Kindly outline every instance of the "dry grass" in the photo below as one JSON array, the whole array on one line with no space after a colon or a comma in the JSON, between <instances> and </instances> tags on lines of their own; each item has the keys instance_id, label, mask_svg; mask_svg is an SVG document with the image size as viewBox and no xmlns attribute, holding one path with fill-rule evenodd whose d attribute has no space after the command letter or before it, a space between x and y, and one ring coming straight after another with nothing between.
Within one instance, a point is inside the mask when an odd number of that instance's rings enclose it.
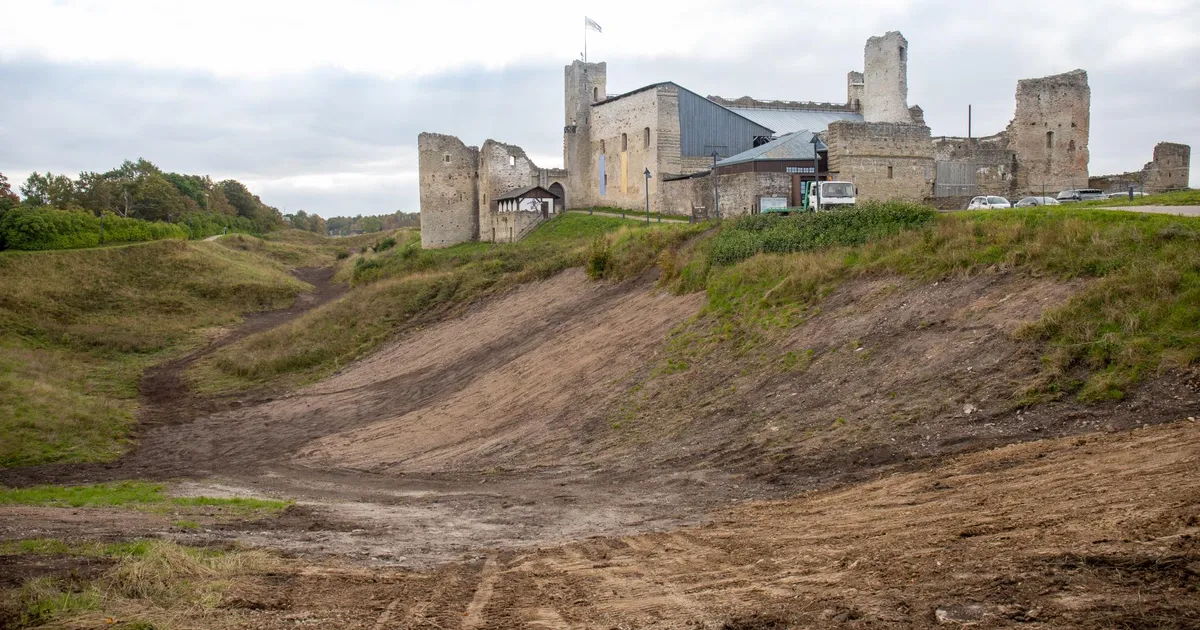
<instances>
[{"instance_id":1,"label":"dry grass","mask_svg":"<svg viewBox=\"0 0 1200 630\"><path fill-rule=\"evenodd\" d=\"M592 240L613 233L612 240L622 262L611 277L624 277L653 265L660 250L675 244L697 228L684 225L653 224L648 230L642 223L609 217L568 214L547 222L517 244L468 243L444 249L422 250L416 237L398 239L397 245L383 252L361 254L352 258L352 270L341 270L355 285L346 297L308 313L284 326L244 339L198 362L187 375L194 390L205 392L227 392L265 386L292 387L320 379L371 351L391 335L462 308L472 301L522 283L548 278L564 269L582 264Z\"/></svg>"},{"instance_id":2,"label":"dry grass","mask_svg":"<svg viewBox=\"0 0 1200 630\"><path fill-rule=\"evenodd\" d=\"M18 622L22 626L34 626L50 628L115 627L166 628L185 622L191 623L213 613L232 584L243 578L279 570L286 565L286 561L262 551L240 550L226 552L185 547L164 541L141 541L138 546L127 549L115 549L107 556L117 560L117 564L98 578L84 583L71 579L38 578L27 581L15 595L22 614Z\"/></svg>"},{"instance_id":3,"label":"dry grass","mask_svg":"<svg viewBox=\"0 0 1200 630\"><path fill-rule=\"evenodd\" d=\"M214 242L161 241L132 246L73 251L0 253L0 467L60 461L108 461L123 452L136 401L136 382L146 367L204 341L206 330L234 322L243 313L286 306L306 286L290 277L284 265L256 252L231 249Z\"/></svg>"},{"instance_id":4,"label":"dry grass","mask_svg":"<svg viewBox=\"0 0 1200 630\"><path fill-rule=\"evenodd\" d=\"M950 276L1009 272L1093 280L1064 306L1050 311L1018 334L1045 347L1043 375L1029 393L1035 397L1074 393L1086 400L1121 398L1129 386L1145 376L1200 364L1200 219L1073 208L1054 208L941 215L933 225L850 247L833 247L811 252L782 255L760 254L733 266L720 266L706 260L706 247L694 247L688 256L674 261L669 283L678 291L707 290L710 316L723 320L717 327L705 322L705 330L715 330L723 340L750 346L768 329L798 325L821 300L847 278L875 274L899 274L932 281ZM697 345L703 342L684 330L680 334Z\"/></svg>"}]
</instances>

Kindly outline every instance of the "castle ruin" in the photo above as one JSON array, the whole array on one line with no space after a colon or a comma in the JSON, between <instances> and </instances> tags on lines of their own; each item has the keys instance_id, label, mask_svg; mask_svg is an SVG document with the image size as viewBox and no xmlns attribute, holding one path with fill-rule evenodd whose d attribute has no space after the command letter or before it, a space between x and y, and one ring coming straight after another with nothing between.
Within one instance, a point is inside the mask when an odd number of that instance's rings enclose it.
<instances>
[{"instance_id":1,"label":"castle ruin","mask_svg":"<svg viewBox=\"0 0 1200 630\"><path fill-rule=\"evenodd\" d=\"M1017 82L1014 117L1005 130L983 138L933 137L920 107L907 105L908 41L896 31L867 39L862 72L848 72L845 103L786 101L702 96L673 82L656 83L613 96L607 93L607 64L574 61L564 69L563 169L539 168L520 147L488 139L477 149L448 134L421 133L418 138L423 247L443 247L467 241L511 242L542 221L569 208L602 206L641 210L648 202L651 211L685 215L716 208L724 217L757 212L766 197L798 205L802 183L816 179L853 181L861 200L904 199L918 201L932 197L982 194L1025 195L1088 186L1090 90L1084 70ZM1155 148L1155 158L1141 173L1110 176L1122 182L1133 179L1156 190L1187 186L1188 146L1165 143Z\"/></svg>"}]
</instances>

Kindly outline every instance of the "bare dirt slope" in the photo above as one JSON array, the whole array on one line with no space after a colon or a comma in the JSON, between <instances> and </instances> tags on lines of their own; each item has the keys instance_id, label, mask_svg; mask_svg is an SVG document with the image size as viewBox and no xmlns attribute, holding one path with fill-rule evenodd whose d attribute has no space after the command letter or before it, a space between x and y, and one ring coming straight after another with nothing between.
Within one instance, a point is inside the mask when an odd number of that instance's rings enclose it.
<instances>
[{"instance_id":1,"label":"bare dirt slope","mask_svg":"<svg viewBox=\"0 0 1200 630\"><path fill-rule=\"evenodd\" d=\"M483 553L474 561L419 573L339 567L303 567L250 578L235 585L218 608L184 626L289 628L299 624L346 628L708 628L741 629L834 627L857 628L969 627L1086 628L1194 628L1200 624L1200 487L1194 476L1200 461L1200 425L1184 422L1126 432L1030 442L959 456L932 470L891 475L843 489L816 492L788 501L748 504L716 515L712 524L669 532L585 540L551 549Z\"/></svg>"}]
</instances>

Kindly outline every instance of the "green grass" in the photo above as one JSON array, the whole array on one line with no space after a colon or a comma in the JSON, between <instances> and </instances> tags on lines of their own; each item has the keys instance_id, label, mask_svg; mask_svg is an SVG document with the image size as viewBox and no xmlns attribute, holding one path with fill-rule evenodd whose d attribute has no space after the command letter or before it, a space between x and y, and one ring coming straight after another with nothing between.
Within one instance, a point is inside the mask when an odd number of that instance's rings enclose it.
<instances>
[{"instance_id":1,"label":"green grass","mask_svg":"<svg viewBox=\"0 0 1200 630\"><path fill-rule=\"evenodd\" d=\"M177 507L215 507L238 513L265 512L277 512L286 508L291 502L238 497L230 498L198 497L172 497L164 494L164 485L139 481L118 482L75 486L41 486L8 489L0 487L0 505L25 505L55 507L127 507L141 509L159 510Z\"/></svg>"},{"instance_id":2,"label":"green grass","mask_svg":"<svg viewBox=\"0 0 1200 630\"><path fill-rule=\"evenodd\" d=\"M323 306L282 327L246 338L198 362L187 376L195 390L207 392L229 392L264 386L287 387L312 382L369 353L396 331L453 311L481 297L526 282L544 279L570 267L583 265L590 247L600 238L617 251L620 262L600 275L617 280L654 264L661 248L670 247L700 227L674 224L646 228L635 221L571 213L546 222L521 241L512 244L468 243L442 249L422 250L415 235L385 251L355 256L350 272L343 269L355 287L345 298Z\"/></svg>"},{"instance_id":3,"label":"green grass","mask_svg":"<svg viewBox=\"0 0 1200 630\"><path fill-rule=\"evenodd\" d=\"M1135 197L1132 202L1126 197L1114 199L1097 200L1068 205L1079 207L1113 207L1136 206L1200 206L1200 190L1188 189L1189 190L1172 191L1159 194Z\"/></svg>"},{"instance_id":4,"label":"green grass","mask_svg":"<svg viewBox=\"0 0 1200 630\"><path fill-rule=\"evenodd\" d=\"M262 551L244 550L220 551L186 547L165 541L139 540L113 544L35 539L0 544L0 552L62 555L115 560L113 566L94 579L84 580L77 577L43 577L27 580L18 590L7 593L20 612L16 628L52 624L56 627L101 627L142 628L191 627L199 621L210 618L234 583L280 570L285 562ZM191 621L180 621L190 615Z\"/></svg>"},{"instance_id":5,"label":"green grass","mask_svg":"<svg viewBox=\"0 0 1200 630\"><path fill-rule=\"evenodd\" d=\"M806 320L825 297L844 281L861 276L896 274L927 281L963 275L1008 272L1089 281L1063 306L1051 310L1019 333L1019 337L1039 343L1044 350L1042 375L1029 389L1035 397L1075 393L1083 400L1120 399L1132 384L1149 375L1194 365L1200 360L1200 219L1183 217L1087 209L1076 206L959 213L938 216L932 224L849 246L829 246L808 252L788 254L758 254L731 266L704 259L714 249L694 248L689 258L676 263L679 268L696 270L691 278L681 272L671 281L676 291L707 290L707 319L675 332L669 347L683 361L693 362L716 344L734 343L744 352L754 348L773 330L793 327ZM738 226L729 223L714 240Z\"/></svg>"},{"instance_id":6,"label":"green grass","mask_svg":"<svg viewBox=\"0 0 1200 630\"><path fill-rule=\"evenodd\" d=\"M32 539L14 540L0 542L0 554L68 555L74 556L118 559L126 557L138 557L146 555L152 547L152 541L145 539L138 539L114 542L84 541L67 541L50 538L36 538Z\"/></svg>"},{"instance_id":7,"label":"green grass","mask_svg":"<svg viewBox=\"0 0 1200 630\"><path fill-rule=\"evenodd\" d=\"M645 211L631 210L624 210L620 208L610 207L593 207L589 208L574 209L570 212L586 212L594 214L607 215L614 215L621 216L623 212L626 217L631 217L640 218L643 222L648 214L651 219L651 223L655 223L657 219L661 217L665 220L688 221L690 217L682 215L660 213L656 212L646 213Z\"/></svg>"},{"instance_id":8,"label":"green grass","mask_svg":"<svg viewBox=\"0 0 1200 630\"><path fill-rule=\"evenodd\" d=\"M208 330L235 322L243 313L287 306L306 286L290 277L285 265L261 253L228 247L217 242L162 241L123 247L44 252L0 252L0 467L55 462L111 461L126 449L137 398L136 383L145 368L202 343Z\"/></svg>"}]
</instances>

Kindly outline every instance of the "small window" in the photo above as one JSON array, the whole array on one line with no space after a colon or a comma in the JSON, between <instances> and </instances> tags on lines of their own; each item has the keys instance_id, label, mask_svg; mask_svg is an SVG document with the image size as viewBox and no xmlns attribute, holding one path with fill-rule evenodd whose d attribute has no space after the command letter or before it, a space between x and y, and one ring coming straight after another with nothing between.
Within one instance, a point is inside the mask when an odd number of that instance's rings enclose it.
<instances>
[{"instance_id":1,"label":"small window","mask_svg":"<svg viewBox=\"0 0 1200 630\"><path fill-rule=\"evenodd\" d=\"M600 145L600 153L605 155L606 151L606 145L604 140L601 140Z\"/></svg>"},{"instance_id":2,"label":"small window","mask_svg":"<svg viewBox=\"0 0 1200 630\"><path fill-rule=\"evenodd\" d=\"M888 166L887 169L887 178L889 179L893 179L893 166Z\"/></svg>"},{"instance_id":3,"label":"small window","mask_svg":"<svg viewBox=\"0 0 1200 630\"><path fill-rule=\"evenodd\" d=\"M644 130L644 148L648 149L650 146L650 127L645 127Z\"/></svg>"},{"instance_id":4,"label":"small window","mask_svg":"<svg viewBox=\"0 0 1200 630\"><path fill-rule=\"evenodd\" d=\"M445 163L449 163L451 161L451 157L448 153L444 155L444 161Z\"/></svg>"},{"instance_id":5,"label":"small window","mask_svg":"<svg viewBox=\"0 0 1200 630\"><path fill-rule=\"evenodd\" d=\"M899 58L902 62L906 61L906 51L905 47L901 46L900 48L899 46Z\"/></svg>"},{"instance_id":6,"label":"small window","mask_svg":"<svg viewBox=\"0 0 1200 630\"><path fill-rule=\"evenodd\" d=\"M510 155L509 158L509 166L515 166L515 156Z\"/></svg>"},{"instance_id":7,"label":"small window","mask_svg":"<svg viewBox=\"0 0 1200 630\"><path fill-rule=\"evenodd\" d=\"M1046 148L1053 148L1053 141L1054 131L1046 131Z\"/></svg>"},{"instance_id":8,"label":"small window","mask_svg":"<svg viewBox=\"0 0 1200 630\"><path fill-rule=\"evenodd\" d=\"M628 151L628 146L627 135L628 134L622 133L621 137L622 145L622 151Z\"/></svg>"},{"instance_id":9,"label":"small window","mask_svg":"<svg viewBox=\"0 0 1200 630\"><path fill-rule=\"evenodd\" d=\"M593 101L598 101L599 99L598 87L593 87Z\"/></svg>"}]
</instances>

